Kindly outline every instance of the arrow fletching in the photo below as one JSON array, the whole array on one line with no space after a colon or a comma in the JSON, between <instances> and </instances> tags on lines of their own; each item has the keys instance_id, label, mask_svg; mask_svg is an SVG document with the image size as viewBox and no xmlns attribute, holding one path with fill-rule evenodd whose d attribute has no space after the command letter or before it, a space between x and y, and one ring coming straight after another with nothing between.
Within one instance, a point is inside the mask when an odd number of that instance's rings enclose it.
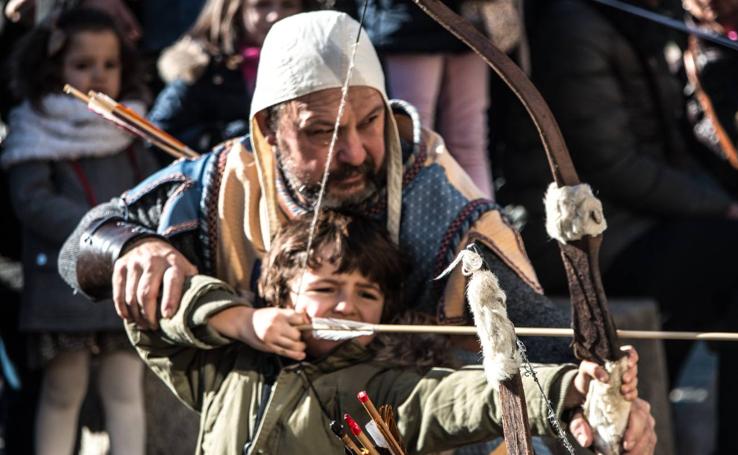
<instances>
[{"instance_id":1,"label":"arrow fletching","mask_svg":"<svg viewBox=\"0 0 738 455\"><path fill-rule=\"evenodd\" d=\"M311 328L313 335L316 339L320 339L334 341L341 341L351 339L362 336L370 335L374 333L372 324L333 318L313 318Z\"/></svg>"}]
</instances>

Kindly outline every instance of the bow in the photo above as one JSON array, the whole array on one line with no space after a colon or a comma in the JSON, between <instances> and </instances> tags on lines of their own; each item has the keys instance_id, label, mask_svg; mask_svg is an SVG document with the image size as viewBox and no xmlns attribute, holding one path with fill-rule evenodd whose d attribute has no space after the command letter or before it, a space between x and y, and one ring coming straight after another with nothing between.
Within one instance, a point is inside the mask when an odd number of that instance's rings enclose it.
<instances>
[{"instance_id":1,"label":"bow","mask_svg":"<svg viewBox=\"0 0 738 455\"><path fill-rule=\"evenodd\" d=\"M466 20L453 12L439 0L413 0L420 8L479 55L506 84L523 104L540 135L556 185L560 187L578 185L580 181L559 128L549 108L539 92L525 74L512 61ZM577 358L594 361L600 364L617 361L623 357L615 325L609 312L601 278L598 259L602 236L584 236L581 240L559 243L567 276L572 305L573 349Z\"/></svg>"}]
</instances>

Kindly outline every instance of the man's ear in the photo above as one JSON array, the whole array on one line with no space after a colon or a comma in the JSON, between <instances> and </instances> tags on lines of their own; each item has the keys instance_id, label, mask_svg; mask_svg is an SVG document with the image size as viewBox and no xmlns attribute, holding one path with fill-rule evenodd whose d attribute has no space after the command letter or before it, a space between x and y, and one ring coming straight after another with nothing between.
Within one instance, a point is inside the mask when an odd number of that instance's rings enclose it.
<instances>
[{"instance_id":1,"label":"man's ear","mask_svg":"<svg viewBox=\"0 0 738 455\"><path fill-rule=\"evenodd\" d=\"M276 131L273 131L269 119L268 110L262 110L255 115L255 119L260 130L267 141L271 146L277 145L276 135Z\"/></svg>"}]
</instances>

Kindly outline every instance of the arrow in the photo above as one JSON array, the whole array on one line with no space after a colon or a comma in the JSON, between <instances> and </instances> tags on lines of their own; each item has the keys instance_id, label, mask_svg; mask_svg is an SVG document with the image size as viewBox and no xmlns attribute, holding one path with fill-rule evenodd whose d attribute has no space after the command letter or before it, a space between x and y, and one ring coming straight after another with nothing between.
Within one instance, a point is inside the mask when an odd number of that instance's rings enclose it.
<instances>
[{"instance_id":1,"label":"arrow","mask_svg":"<svg viewBox=\"0 0 738 455\"><path fill-rule=\"evenodd\" d=\"M385 324L375 324L331 318L313 318L313 324L296 326L300 331L312 331L314 338L338 341L379 333L399 333L410 334L414 333L456 335L476 335L476 328L472 326L405 325ZM693 341L697 340L712 341L738 341L738 333L730 332L659 331L643 330L624 330L620 329L616 331L619 337L626 339L675 340L684 340ZM515 327L515 333L519 336L568 337L574 337L572 328Z\"/></svg>"}]
</instances>

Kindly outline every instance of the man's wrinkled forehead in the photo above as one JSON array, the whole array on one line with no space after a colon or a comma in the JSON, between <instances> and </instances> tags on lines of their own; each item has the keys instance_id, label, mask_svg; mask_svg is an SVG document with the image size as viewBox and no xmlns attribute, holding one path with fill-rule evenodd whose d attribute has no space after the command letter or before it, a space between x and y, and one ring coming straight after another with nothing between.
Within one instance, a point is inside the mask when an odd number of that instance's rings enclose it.
<instances>
[{"instance_id":1,"label":"man's wrinkled forehead","mask_svg":"<svg viewBox=\"0 0 738 455\"><path fill-rule=\"evenodd\" d=\"M330 121L331 125L335 122L342 96L341 90L337 88L323 90L305 95L285 103L285 109L300 124L306 123L317 120L323 121ZM357 111L353 113L361 118L365 114L385 108L384 99L378 91L370 87L350 87L346 102Z\"/></svg>"}]
</instances>

